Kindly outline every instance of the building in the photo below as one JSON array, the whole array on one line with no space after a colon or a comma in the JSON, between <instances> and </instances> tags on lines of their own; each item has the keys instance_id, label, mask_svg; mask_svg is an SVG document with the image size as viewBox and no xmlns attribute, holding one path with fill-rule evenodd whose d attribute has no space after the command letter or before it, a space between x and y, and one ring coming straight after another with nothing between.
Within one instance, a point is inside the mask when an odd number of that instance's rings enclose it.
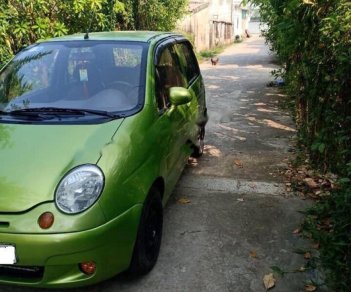
<instances>
[{"instance_id":1,"label":"building","mask_svg":"<svg viewBox=\"0 0 351 292\"><path fill-rule=\"evenodd\" d=\"M250 11L248 7L241 4L242 0L201 0L193 1L189 0L189 14L178 23L178 28L182 31L191 34L193 37L195 48L198 51L210 49L219 45L228 44L239 38L245 37L245 32L248 28L249 17Z\"/></svg>"},{"instance_id":2,"label":"building","mask_svg":"<svg viewBox=\"0 0 351 292\"><path fill-rule=\"evenodd\" d=\"M209 11L209 1L189 1L189 14L183 19L178 23L178 28L182 31L192 35L194 44L196 51L206 50L210 48L210 25L209 18L210 20Z\"/></svg>"},{"instance_id":3,"label":"building","mask_svg":"<svg viewBox=\"0 0 351 292\"><path fill-rule=\"evenodd\" d=\"M210 17L209 21L210 23L210 32L209 47L211 48L223 44L227 44L232 43L234 39L232 21L232 0L213 0L209 1L209 5Z\"/></svg>"},{"instance_id":4,"label":"building","mask_svg":"<svg viewBox=\"0 0 351 292\"><path fill-rule=\"evenodd\" d=\"M246 33L245 33L248 29L248 27L250 19L250 8L247 6L242 4L242 0L233 0L232 3L232 14L233 32L235 39L240 39L244 36L246 36Z\"/></svg>"}]
</instances>

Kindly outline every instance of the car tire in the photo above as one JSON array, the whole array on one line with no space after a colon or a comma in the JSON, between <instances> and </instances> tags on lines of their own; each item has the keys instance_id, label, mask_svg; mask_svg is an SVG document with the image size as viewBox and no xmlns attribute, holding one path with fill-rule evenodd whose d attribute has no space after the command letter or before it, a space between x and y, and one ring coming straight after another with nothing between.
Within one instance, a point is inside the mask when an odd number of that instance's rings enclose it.
<instances>
[{"instance_id":1,"label":"car tire","mask_svg":"<svg viewBox=\"0 0 351 292\"><path fill-rule=\"evenodd\" d=\"M205 126L200 126L198 136L197 144L194 144L192 148L193 150L191 156L195 158L198 158L202 156L204 151L204 144L205 130Z\"/></svg>"},{"instance_id":2,"label":"car tire","mask_svg":"<svg viewBox=\"0 0 351 292\"><path fill-rule=\"evenodd\" d=\"M152 188L144 204L142 212L139 226L130 266L127 272L132 277L144 275L151 271L155 264L156 264L160 249L162 236L163 218L163 209L161 196L159 190L155 188Z\"/></svg>"}]
</instances>

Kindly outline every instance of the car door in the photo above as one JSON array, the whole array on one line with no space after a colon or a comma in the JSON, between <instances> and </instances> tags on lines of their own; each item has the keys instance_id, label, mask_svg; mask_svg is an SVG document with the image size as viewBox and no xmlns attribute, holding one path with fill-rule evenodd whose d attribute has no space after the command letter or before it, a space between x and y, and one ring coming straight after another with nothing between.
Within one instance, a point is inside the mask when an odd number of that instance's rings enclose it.
<instances>
[{"instance_id":1,"label":"car door","mask_svg":"<svg viewBox=\"0 0 351 292\"><path fill-rule=\"evenodd\" d=\"M175 45L183 74L185 76L186 84L187 89L189 90L193 97L192 103L187 104L185 113L188 124L186 129L189 139L196 139L197 133L198 135L199 126L203 126L207 121L207 113L205 99L205 90L203 81L201 76L199 67L194 53L191 44L187 41L182 39Z\"/></svg>"},{"instance_id":2,"label":"car door","mask_svg":"<svg viewBox=\"0 0 351 292\"><path fill-rule=\"evenodd\" d=\"M167 137L162 143L165 143L164 147L167 147L164 167L168 186L174 186L179 177L182 170L190 153L190 148L187 144L186 130L187 122L187 118L185 112L187 105L173 106L170 104L169 91L171 87L186 87L186 81L182 71L180 65L176 51L174 42L170 42L170 43L162 47L156 56L155 65L155 96L159 114L157 123L159 128L167 134L162 136Z\"/></svg>"}]
</instances>

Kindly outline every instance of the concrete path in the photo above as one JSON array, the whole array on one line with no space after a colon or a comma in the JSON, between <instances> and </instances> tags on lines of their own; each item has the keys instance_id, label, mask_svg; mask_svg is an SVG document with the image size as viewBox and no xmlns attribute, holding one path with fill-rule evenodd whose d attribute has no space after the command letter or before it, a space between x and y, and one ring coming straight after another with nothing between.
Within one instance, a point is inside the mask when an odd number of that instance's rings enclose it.
<instances>
[{"instance_id":1,"label":"concrete path","mask_svg":"<svg viewBox=\"0 0 351 292\"><path fill-rule=\"evenodd\" d=\"M265 291L262 280L264 275L271 272L270 266L278 266L284 270L295 270L304 265L304 258L293 251L309 244L292 232L301 224L302 217L298 210L304 210L308 203L297 198L286 192L283 178L278 175L278 171L286 166L290 138L295 135L295 129L290 117L277 108L281 97L276 88L267 87L266 83L273 80L269 72L275 68L263 39L255 36L242 43L229 48L221 55L218 66L211 66L209 62L202 64L201 69L205 79L210 120L207 127L205 156L197 161L192 161L186 169L178 186L165 211L164 234L159 260L153 271L148 275L138 280L131 281L118 277L95 286L73 291L222 291ZM276 287L272 291L304 291L304 281L309 275L298 273L290 273L283 278L277 277ZM26 291L26 289L1 286L1 291ZM188 199L189 203L183 204L178 201L182 198Z\"/></svg>"}]
</instances>

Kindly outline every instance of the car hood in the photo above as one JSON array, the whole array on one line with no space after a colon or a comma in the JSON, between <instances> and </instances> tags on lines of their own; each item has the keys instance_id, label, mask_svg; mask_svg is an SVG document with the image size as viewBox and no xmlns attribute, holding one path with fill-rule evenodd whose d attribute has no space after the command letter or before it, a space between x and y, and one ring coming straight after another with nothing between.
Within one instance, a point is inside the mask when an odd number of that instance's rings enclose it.
<instances>
[{"instance_id":1,"label":"car hood","mask_svg":"<svg viewBox=\"0 0 351 292\"><path fill-rule=\"evenodd\" d=\"M21 212L27 210L40 203L53 200L56 187L59 182L66 173L71 169L79 165L91 163L95 165L100 157L103 147L110 142L112 137L122 122L124 120L115 120L107 123L92 125L42 125L0 124L0 212Z\"/></svg>"}]
</instances>

